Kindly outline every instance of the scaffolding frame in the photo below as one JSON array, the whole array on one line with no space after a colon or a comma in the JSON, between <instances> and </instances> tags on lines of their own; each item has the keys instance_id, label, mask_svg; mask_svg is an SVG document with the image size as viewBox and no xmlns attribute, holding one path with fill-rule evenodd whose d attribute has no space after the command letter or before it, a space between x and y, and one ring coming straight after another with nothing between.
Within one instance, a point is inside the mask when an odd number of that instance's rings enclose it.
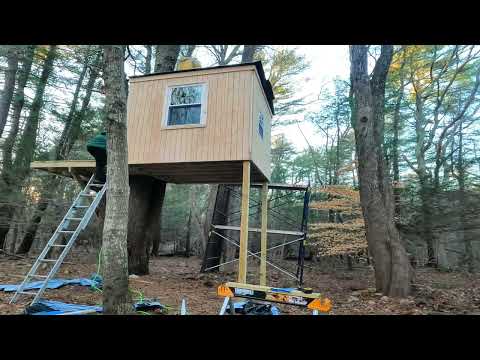
<instances>
[{"instance_id":1,"label":"scaffolding frame","mask_svg":"<svg viewBox=\"0 0 480 360\"><path fill-rule=\"evenodd\" d=\"M228 195L217 193L205 254L205 257L201 271L205 272L214 270L231 263L239 262L238 283L246 283L247 263L248 258L252 257L260 259L260 285L266 286L266 265L271 267L295 280L299 286L303 285L303 277L305 250L305 243L307 236L309 205L311 191L309 185L255 183L251 184L249 179L250 165L247 160L244 164L244 175L241 189L237 189L231 184L225 185ZM291 272L267 258L267 253L294 243L299 243L296 272ZM299 193L303 193L303 206L301 222L281 213L278 208L287 205L289 201L278 202L278 200ZM240 249L238 258L220 263L222 247L218 256L208 257L212 252L209 247L219 244L212 240L214 235L222 240L222 245L227 243ZM241 200L240 210L236 210L225 213L219 209L220 197L231 195ZM269 214L283 223L298 227L297 231L267 228L267 219ZM256 252L248 251L248 235L253 232L261 233L261 250ZM279 234L297 237L281 244L267 247L268 234ZM249 216L262 212L261 223L261 228L252 228L248 227ZM254 200L250 193L250 187L261 188L261 201ZM226 231L240 231L240 242L237 241L221 232ZM218 259L218 263L213 266L206 266L209 259ZM219 216L223 219L222 224L216 223L215 219ZM240 226L228 225L240 219ZM268 199L268 191L273 190L272 197ZM250 213L250 209L257 208L255 212ZM282 190L276 195L274 190ZM231 216L239 214L241 218Z\"/></svg>"}]
</instances>

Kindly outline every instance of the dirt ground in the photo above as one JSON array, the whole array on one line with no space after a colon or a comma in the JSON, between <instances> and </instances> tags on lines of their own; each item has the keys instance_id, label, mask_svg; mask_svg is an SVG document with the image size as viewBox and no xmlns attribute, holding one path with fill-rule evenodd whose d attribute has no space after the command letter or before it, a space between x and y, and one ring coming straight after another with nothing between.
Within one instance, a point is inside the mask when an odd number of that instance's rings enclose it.
<instances>
[{"instance_id":1,"label":"dirt ground","mask_svg":"<svg viewBox=\"0 0 480 360\"><path fill-rule=\"evenodd\" d=\"M450 272L441 272L430 269L417 269L413 295L406 299L392 299L376 293L374 288L373 269L358 265L351 271L339 269L323 269L316 263L307 262L304 275L306 286L311 287L331 299L333 306L331 313L340 315L349 314L480 314L480 275ZM216 295L216 287L224 281L235 281L235 274L199 274L201 260L194 257L161 257L151 259L149 275L130 278L130 286L134 298L141 297L155 299L168 306L168 314L178 314L182 298L186 299L188 313L194 315L217 315L223 300ZM79 286L65 286L59 289L46 291L44 298L71 303L94 305L101 305L101 294L87 287ZM0 284L19 284L35 259L22 259L0 254ZM85 263L86 257L81 254L73 254L66 260L70 263L62 265L57 278L67 278L90 277L96 270L96 264L92 261ZM22 314L26 302L9 306L8 302L13 293L0 292L0 314ZM294 285L290 282L285 280L285 276L270 270L269 285L279 287ZM278 305L282 315L306 315L311 313L304 309L291 306ZM249 275L249 281L254 284L258 278L257 267L252 264L252 271ZM290 270L294 267L294 262L289 263Z\"/></svg>"}]
</instances>

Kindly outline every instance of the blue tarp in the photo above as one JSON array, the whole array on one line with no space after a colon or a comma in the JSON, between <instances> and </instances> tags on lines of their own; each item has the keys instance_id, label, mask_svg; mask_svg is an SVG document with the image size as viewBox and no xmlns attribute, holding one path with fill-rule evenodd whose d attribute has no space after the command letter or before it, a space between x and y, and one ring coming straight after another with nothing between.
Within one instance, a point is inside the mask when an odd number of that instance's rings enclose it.
<instances>
[{"instance_id":1,"label":"blue tarp","mask_svg":"<svg viewBox=\"0 0 480 360\"><path fill-rule=\"evenodd\" d=\"M37 305L49 307L43 311L33 312L29 313L32 315L56 315L67 314L73 312L88 310L91 310L99 313L103 312L103 306L96 306L73 304L63 303L63 302L41 299L36 303ZM153 310L158 308L162 309L166 307L159 302L150 300L144 300L138 302L133 305L134 309L138 311L142 311Z\"/></svg>"},{"instance_id":2,"label":"blue tarp","mask_svg":"<svg viewBox=\"0 0 480 360\"><path fill-rule=\"evenodd\" d=\"M93 310L97 312L102 312L103 310L101 306L91 306L87 305L71 304L55 301L42 299L37 302L38 304L46 306L52 310L38 311L40 312L31 313L31 315L59 315L74 312L88 310Z\"/></svg>"},{"instance_id":3,"label":"blue tarp","mask_svg":"<svg viewBox=\"0 0 480 360\"><path fill-rule=\"evenodd\" d=\"M274 292L286 292L288 293L293 291L297 289L293 288L271 288L271 291Z\"/></svg>"},{"instance_id":4,"label":"blue tarp","mask_svg":"<svg viewBox=\"0 0 480 360\"><path fill-rule=\"evenodd\" d=\"M102 283L101 277L96 274L93 274L91 279L82 278L72 279L53 279L49 280L46 289L56 289L66 285L70 285L91 286L99 288L101 287ZM20 284L13 284L15 285L7 284L0 284L0 291L11 292L16 291ZM23 290L27 291L33 289L38 289L42 287L43 281L34 281L34 282L27 283Z\"/></svg>"}]
</instances>

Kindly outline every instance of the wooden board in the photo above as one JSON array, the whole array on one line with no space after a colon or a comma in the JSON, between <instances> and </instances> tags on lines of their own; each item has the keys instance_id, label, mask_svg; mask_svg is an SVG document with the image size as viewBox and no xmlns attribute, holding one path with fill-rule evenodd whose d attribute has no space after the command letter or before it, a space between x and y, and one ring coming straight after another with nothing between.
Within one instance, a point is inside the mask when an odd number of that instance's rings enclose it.
<instances>
[{"instance_id":1,"label":"wooden board","mask_svg":"<svg viewBox=\"0 0 480 360\"><path fill-rule=\"evenodd\" d=\"M259 285L248 284L233 282L227 282L227 283L220 285L217 291L217 295L224 297L235 297L251 299L255 300L272 302L304 307L314 310L318 310L322 312L329 312L332 306L331 301L327 298L323 297L320 293L307 293L298 289L292 289L276 288Z\"/></svg>"},{"instance_id":2,"label":"wooden board","mask_svg":"<svg viewBox=\"0 0 480 360\"><path fill-rule=\"evenodd\" d=\"M239 257L238 280L239 282L244 283L246 282L247 272L248 252L249 208L250 186L250 178L251 180L250 171L251 169L249 161L243 161L243 177L242 186L241 209L240 239L239 250Z\"/></svg>"},{"instance_id":3,"label":"wooden board","mask_svg":"<svg viewBox=\"0 0 480 360\"><path fill-rule=\"evenodd\" d=\"M270 234L275 234L290 235L301 236L305 233L298 231L280 230L272 229L267 229L267 233ZM239 231L240 227L236 226L222 225L212 225L212 228L213 227L220 230L228 230ZM249 228L248 231L251 232L260 232L261 234L262 229L258 228Z\"/></svg>"},{"instance_id":4,"label":"wooden board","mask_svg":"<svg viewBox=\"0 0 480 360\"><path fill-rule=\"evenodd\" d=\"M267 260L266 262L267 254L267 231L268 209L268 183L264 183L262 187L261 198L262 199L261 204L261 256L260 269L259 274L260 272L260 280L259 278L260 285L266 286L267 272Z\"/></svg>"},{"instance_id":5,"label":"wooden board","mask_svg":"<svg viewBox=\"0 0 480 360\"><path fill-rule=\"evenodd\" d=\"M243 161L213 161L211 162L173 163L157 164L129 164L129 171L130 175L148 175L169 183L186 184L240 184L242 181L243 167ZM95 161L73 160L68 161L39 161L31 163L31 168L49 172L68 177L72 177L72 173L84 176L89 177L93 174L95 167ZM251 178L255 181L265 181L263 174L252 163L251 170Z\"/></svg>"}]
</instances>

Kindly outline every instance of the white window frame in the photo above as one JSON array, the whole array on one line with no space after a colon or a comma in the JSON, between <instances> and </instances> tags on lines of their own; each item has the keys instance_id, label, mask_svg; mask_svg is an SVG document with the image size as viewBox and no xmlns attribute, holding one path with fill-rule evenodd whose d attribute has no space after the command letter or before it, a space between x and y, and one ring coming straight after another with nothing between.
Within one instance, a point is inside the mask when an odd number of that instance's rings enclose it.
<instances>
[{"instance_id":1,"label":"white window frame","mask_svg":"<svg viewBox=\"0 0 480 360\"><path fill-rule=\"evenodd\" d=\"M189 128L196 127L205 127L206 125L207 114L208 94L208 86L207 82L196 82L194 83L189 83L175 84L167 86L165 100L165 104L163 113L162 128L167 129ZM168 118L171 100L173 89L177 88L186 87L190 87L192 86L202 86L201 108L200 109L201 114L200 117L200 123L196 124L190 124L168 125Z\"/></svg>"}]
</instances>

